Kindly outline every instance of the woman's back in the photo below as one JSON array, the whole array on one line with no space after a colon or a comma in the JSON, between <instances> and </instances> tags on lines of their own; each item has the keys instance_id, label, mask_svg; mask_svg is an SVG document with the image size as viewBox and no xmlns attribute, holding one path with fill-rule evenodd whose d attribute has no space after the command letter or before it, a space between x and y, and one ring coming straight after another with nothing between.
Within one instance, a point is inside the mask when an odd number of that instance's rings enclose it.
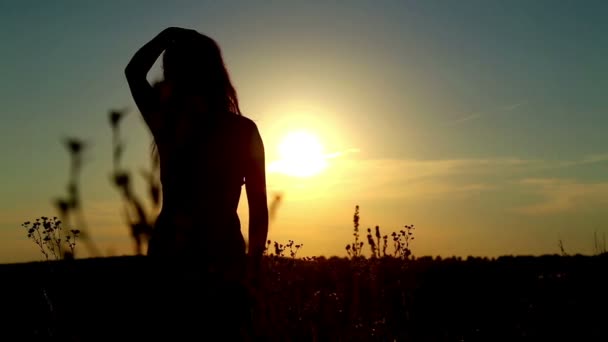
<instances>
[{"instance_id":1,"label":"woman's back","mask_svg":"<svg viewBox=\"0 0 608 342\"><path fill-rule=\"evenodd\" d=\"M230 113L224 113L209 117L205 117L189 123L187 128L178 128L171 132L161 132L156 140L160 160L161 178L163 189L163 209L170 210L181 208L185 210L194 210L199 212L224 208L230 211L236 210L241 188L244 182L246 164L248 157L247 153L248 137L252 136L252 122L247 118Z\"/></svg>"},{"instance_id":2,"label":"woman's back","mask_svg":"<svg viewBox=\"0 0 608 342\"><path fill-rule=\"evenodd\" d=\"M243 184L255 152L251 146L259 134L254 123L245 117L230 112L208 115L192 115L190 119L181 121L179 117L174 120L168 120L162 131L155 134L160 162L163 204L156 226L163 238L168 244L165 248L171 249L170 242L175 243L175 249L194 249L192 253L201 254L226 252L244 254L244 245L237 210Z\"/></svg>"}]
</instances>

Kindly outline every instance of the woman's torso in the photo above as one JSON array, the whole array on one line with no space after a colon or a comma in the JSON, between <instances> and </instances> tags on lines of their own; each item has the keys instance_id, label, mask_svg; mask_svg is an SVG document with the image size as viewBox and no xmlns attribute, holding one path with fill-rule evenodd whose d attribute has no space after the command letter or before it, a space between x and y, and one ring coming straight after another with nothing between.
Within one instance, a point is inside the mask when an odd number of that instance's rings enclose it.
<instances>
[{"instance_id":1,"label":"woman's torso","mask_svg":"<svg viewBox=\"0 0 608 342\"><path fill-rule=\"evenodd\" d=\"M237 209L245 174L247 130L246 118L230 113L208 115L200 113L176 114L172 121L167 119L162 131L155 134L159 157L163 199L162 208L156 223L156 234L157 244L167 250L192 252L206 254L225 254L244 253L244 244Z\"/></svg>"}]
</instances>

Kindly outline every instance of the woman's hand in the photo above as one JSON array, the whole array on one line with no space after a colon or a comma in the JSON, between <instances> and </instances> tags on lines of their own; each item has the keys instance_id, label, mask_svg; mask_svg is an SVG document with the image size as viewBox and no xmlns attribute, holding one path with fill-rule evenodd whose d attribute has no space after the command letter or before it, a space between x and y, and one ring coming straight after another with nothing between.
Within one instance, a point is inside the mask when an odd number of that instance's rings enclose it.
<instances>
[{"instance_id":1,"label":"woman's hand","mask_svg":"<svg viewBox=\"0 0 608 342\"><path fill-rule=\"evenodd\" d=\"M198 32L194 30L177 27L168 27L162 31L159 35L168 44L174 44L177 42L186 40L198 34Z\"/></svg>"}]
</instances>

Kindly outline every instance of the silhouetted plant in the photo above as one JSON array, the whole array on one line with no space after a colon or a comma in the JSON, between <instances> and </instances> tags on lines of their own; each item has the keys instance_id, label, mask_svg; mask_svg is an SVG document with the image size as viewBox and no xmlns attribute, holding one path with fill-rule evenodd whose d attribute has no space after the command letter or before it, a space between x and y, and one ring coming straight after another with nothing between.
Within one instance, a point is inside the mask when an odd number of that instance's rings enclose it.
<instances>
[{"instance_id":1,"label":"silhouetted plant","mask_svg":"<svg viewBox=\"0 0 608 342\"><path fill-rule=\"evenodd\" d=\"M352 258L354 258L362 256L362 250L364 243L359 241L359 222L360 218L359 213L359 207L360 206L356 205L355 210L353 217L353 222L354 230L353 234L354 238L354 242L352 244L348 244L346 247L347 254Z\"/></svg>"},{"instance_id":2,"label":"silhouetted plant","mask_svg":"<svg viewBox=\"0 0 608 342\"><path fill-rule=\"evenodd\" d=\"M368 243L370 247L371 252L371 256L372 258L376 258L377 256L377 251L378 249L371 232L371 228L368 228L367 231L367 237Z\"/></svg>"},{"instance_id":3,"label":"silhouetted plant","mask_svg":"<svg viewBox=\"0 0 608 342\"><path fill-rule=\"evenodd\" d=\"M120 140L120 123L123 117L127 114L127 110L111 110L109 116L110 121L110 125L112 129L112 135L113 157L113 169L116 170L120 169L119 165L122 155L124 151L124 144Z\"/></svg>"},{"instance_id":4,"label":"silhouetted plant","mask_svg":"<svg viewBox=\"0 0 608 342\"><path fill-rule=\"evenodd\" d=\"M83 140L73 137L63 139L63 142L70 155L70 161L69 176L67 188L67 198L59 198L54 201L61 221L68 225L72 225L71 221L72 215L75 219L75 224L80 230L80 237L88 251L90 255L96 256L100 254L98 249L93 240L87 228L87 224L82 207L82 203L80 194L79 179L83 163L83 155L87 145ZM71 255L74 256L74 250Z\"/></svg>"},{"instance_id":5,"label":"silhouetted plant","mask_svg":"<svg viewBox=\"0 0 608 342\"><path fill-rule=\"evenodd\" d=\"M371 228L367 228L368 235L367 233L368 244L370 245L371 253L372 258L379 258L386 255L387 241L388 236L381 237L380 230L380 226L375 226L375 241L373 235L372 237L372 232ZM384 243L382 246L382 242Z\"/></svg>"},{"instance_id":6,"label":"silhouetted plant","mask_svg":"<svg viewBox=\"0 0 608 342\"><path fill-rule=\"evenodd\" d=\"M405 230L401 230L397 233L393 232L392 234L394 245L394 256L405 260L409 259L412 253L410 248L410 244L414 239L413 235L414 225L404 225Z\"/></svg>"},{"instance_id":7,"label":"silhouetted plant","mask_svg":"<svg viewBox=\"0 0 608 342\"><path fill-rule=\"evenodd\" d=\"M74 256L74 250L76 245L76 241L80 234L79 230L71 229L68 233L64 233L62 223L57 217L50 218L43 216L33 221L26 221L21 226L27 230L27 237L33 241L40 249L47 262L51 256L56 260L62 259L68 255ZM64 244L70 250L70 254L64 253Z\"/></svg>"},{"instance_id":8,"label":"silhouetted plant","mask_svg":"<svg viewBox=\"0 0 608 342\"><path fill-rule=\"evenodd\" d=\"M289 256L293 259L297 258L297 253L303 246L303 244L297 244L292 240L288 240L288 243L284 244L278 243L280 242L268 240L266 244L265 249L263 255L268 256L285 257L285 253L289 248ZM273 247L274 253L270 253L271 246Z\"/></svg>"},{"instance_id":9,"label":"silhouetted plant","mask_svg":"<svg viewBox=\"0 0 608 342\"><path fill-rule=\"evenodd\" d=\"M279 243L276 241L274 243L274 255L277 256L283 257L285 255L283 255L285 248L285 246L284 245Z\"/></svg>"},{"instance_id":10,"label":"silhouetted plant","mask_svg":"<svg viewBox=\"0 0 608 342\"><path fill-rule=\"evenodd\" d=\"M567 251L566 253L565 248L562 240L560 238L558 241L558 246L560 250L561 255L564 256L568 256Z\"/></svg>"},{"instance_id":11,"label":"silhouetted plant","mask_svg":"<svg viewBox=\"0 0 608 342\"><path fill-rule=\"evenodd\" d=\"M268 240L265 246L265 248L263 252L264 257L265 256L269 255L269 249L271 248L272 242L271 240Z\"/></svg>"},{"instance_id":12,"label":"silhouetted plant","mask_svg":"<svg viewBox=\"0 0 608 342\"><path fill-rule=\"evenodd\" d=\"M383 237L382 255L384 257L388 256L387 255L386 252L388 244L388 237L389 236L385 235Z\"/></svg>"},{"instance_id":13,"label":"silhouetted plant","mask_svg":"<svg viewBox=\"0 0 608 342\"><path fill-rule=\"evenodd\" d=\"M602 234L602 240L600 241L597 235L597 232L594 232L594 250L596 255L600 255L605 254L608 252L606 245L606 238L605 234Z\"/></svg>"},{"instance_id":14,"label":"silhouetted plant","mask_svg":"<svg viewBox=\"0 0 608 342\"><path fill-rule=\"evenodd\" d=\"M273 196L273 199L269 206L269 218L271 221L275 218L278 208L282 201L283 195L282 193L278 193Z\"/></svg>"},{"instance_id":15,"label":"silhouetted plant","mask_svg":"<svg viewBox=\"0 0 608 342\"><path fill-rule=\"evenodd\" d=\"M410 244L414 239L413 233L414 225L405 225L403 230L391 234L394 248L393 255L395 257L408 260L412 253L410 248ZM380 226L375 226L374 232L371 228L367 228L367 241L370 247L371 255L372 258L387 257L388 239L388 235L381 236ZM363 257L362 250L364 243L363 241L359 241L359 222L360 218L359 213L359 207L358 204L355 208L355 212L353 217L354 229L354 243L346 245L346 250L347 254L351 259L359 257Z\"/></svg>"},{"instance_id":16,"label":"silhouetted plant","mask_svg":"<svg viewBox=\"0 0 608 342\"><path fill-rule=\"evenodd\" d=\"M131 185L132 184L129 172L121 168L121 159L124 153L125 146L120 137L120 124L122 120L127 114L127 110L111 110L109 113L109 121L112 132L112 158L113 162L112 167L112 174L111 178L114 186L118 189L122 196L124 202L125 212L125 219L130 229L131 236L134 243L135 254L139 255L143 254L143 244L148 241L153 231L153 224L155 217L147 213L142 202L135 194ZM158 158L152 157L152 171L143 170L142 173L148 184L151 201L155 209L159 207L160 203L161 191L158 169Z\"/></svg>"},{"instance_id":17,"label":"silhouetted plant","mask_svg":"<svg viewBox=\"0 0 608 342\"><path fill-rule=\"evenodd\" d=\"M290 251L290 255L292 259L295 259L298 251L302 246L303 248L303 244L295 244L293 240L289 240L289 243L285 246L289 247Z\"/></svg>"}]
</instances>

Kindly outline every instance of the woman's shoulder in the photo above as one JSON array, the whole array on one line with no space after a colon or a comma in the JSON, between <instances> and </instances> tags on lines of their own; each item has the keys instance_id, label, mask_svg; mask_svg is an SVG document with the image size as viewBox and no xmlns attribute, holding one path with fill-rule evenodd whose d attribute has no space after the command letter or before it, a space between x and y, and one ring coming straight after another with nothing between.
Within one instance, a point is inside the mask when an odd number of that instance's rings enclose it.
<instances>
[{"instance_id":1,"label":"woman's shoulder","mask_svg":"<svg viewBox=\"0 0 608 342\"><path fill-rule=\"evenodd\" d=\"M243 115L241 115L234 113L229 113L228 115L229 117L231 122L243 129L248 130L253 130L257 131L257 124L251 119Z\"/></svg>"}]
</instances>

